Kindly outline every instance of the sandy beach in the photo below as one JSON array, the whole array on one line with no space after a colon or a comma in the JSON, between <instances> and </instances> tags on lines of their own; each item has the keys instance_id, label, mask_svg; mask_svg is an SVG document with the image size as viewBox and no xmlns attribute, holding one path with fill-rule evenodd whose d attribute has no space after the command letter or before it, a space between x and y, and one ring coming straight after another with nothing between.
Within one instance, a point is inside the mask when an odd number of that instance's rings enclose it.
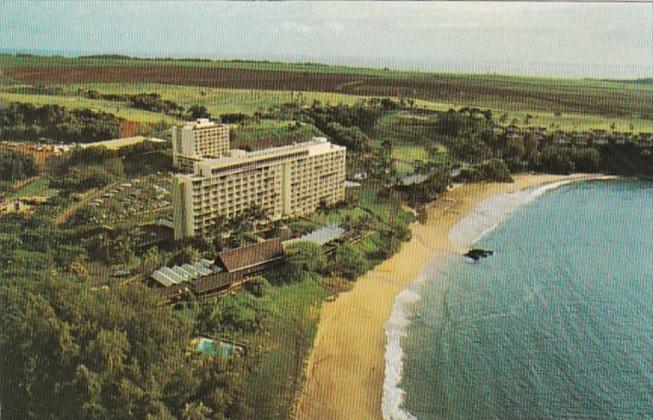
<instances>
[{"instance_id":1,"label":"sandy beach","mask_svg":"<svg viewBox=\"0 0 653 420\"><path fill-rule=\"evenodd\" d=\"M398 253L358 279L351 291L342 294L333 302L325 302L321 309L321 317L311 356L307 368L307 376L303 393L299 396L297 407L298 417L302 419L376 419L382 418L381 409L384 377L386 336L384 325L391 315L396 295L413 282L435 256L445 253L460 253L467 250L459 249L449 240L449 230L482 201L494 195L563 180L592 178L584 175L557 176L553 175L517 175L513 184L492 183L467 185L448 192L429 206L427 223L422 224L414 223L411 228L413 238L404 244Z\"/></svg>"}]
</instances>

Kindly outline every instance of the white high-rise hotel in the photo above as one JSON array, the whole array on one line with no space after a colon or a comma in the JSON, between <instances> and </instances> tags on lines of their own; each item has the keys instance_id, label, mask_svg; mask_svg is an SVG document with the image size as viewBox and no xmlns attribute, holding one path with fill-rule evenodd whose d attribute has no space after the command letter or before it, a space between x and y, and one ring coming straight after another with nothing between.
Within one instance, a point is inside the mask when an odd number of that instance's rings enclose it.
<instances>
[{"instance_id":1,"label":"white high-rise hotel","mask_svg":"<svg viewBox=\"0 0 653 420\"><path fill-rule=\"evenodd\" d=\"M218 216L232 218L253 205L259 205L271 220L304 215L314 212L320 204L332 205L345 199L346 148L329 143L326 138L315 138L309 142L251 152L236 150L224 151L221 158L192 160L193 174L176 174L173 180L174 234L176 239L204 235Z\"/></svg>"},{"instance_id":2,"label":"white high-rise hotel","mask_svg":"<svg viewBox=\"0 0 653 420\"><path fill-rule=\"evenodd\" d=\"M200 161L204 158L220 158L229 148L229 127L225 124L218 124L207 119L198 119L197 121L189 122L182 126L172 127L173 166L178 169L184 172L192 172L194 163Z\"/></svg>"}]
</instances>

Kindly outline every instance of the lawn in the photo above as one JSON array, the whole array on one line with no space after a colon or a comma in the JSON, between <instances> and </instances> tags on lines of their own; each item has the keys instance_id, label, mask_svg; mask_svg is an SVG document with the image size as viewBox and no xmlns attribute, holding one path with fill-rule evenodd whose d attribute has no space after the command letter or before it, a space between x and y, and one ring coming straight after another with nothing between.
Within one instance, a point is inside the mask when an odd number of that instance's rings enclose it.
<instances>
[{"instance_id":1,"label":"lawn","mask_svg":"<svg viewBox=\"0 0 653 420\"><path fill-rule=\"evenodd\" d=\"M437 123L437 114L423 115L415 115L405 111L401 111L387 114L378 119L373 130L372 138L380 143L381 141L390 139L392 142L393 146L410 144L411 145L423 145L431 144L437 141L433 134Z\"/></svg>"},{"instance_id":2,"label":"lawn","mask_svg":"<svg viewBox=\"0 0 653 420\"><path fill-rule=\"evenodd\" d=\"M309 219L322 227L334 223L339 224L346 215L354 219L365 213L371 214L378 218L381 223L385 223L398 217L402 219L409 220L411 215L402 209L402 203L399 197L395 196L384 197L382 198L378 196L379 188L377 185L365 184L359 187L347 189L347 196L356 196L358 199L358 205L350 209L343 206L335 211L321 212L314 213Z\"/></svg>"},{"instance_id":3,"label":"lawn","mask_svg":"<svg viewBox=\"0 0 653 420\"><path fill-rule=\"evenodd\" d=\"M395 168L399 176L403 176L411 174L414 172L414 167L413 163L418 160L423 161L428 161L428 154L426 149L424 146L407 143L398 143L393 144L392 153L392 157L395 161ZM372 144L372 148L379 148L381 143L373 139ZM447 152L444 146L440 146L443 152Z\"/></svg>"},{"instance_id":4,"label":"lawn","mask_svg":"<svg viewBox=\"0 0 653 420\"><path fill-rule=\"evenodd\" d=\"M417 145L405 144L399 144L397 145L393 145L392 152L392 158L402 161L409 162L413 162L417 160L427 161L428 155L425 147Z\"/></svg>"},{"instance_id":5,"label":"lawn","mask_svg":"<svg viewBox=\"0 0 653 420\"><path fill-rule=\"evenodd\" d=\"M47 178L39 177L21 188L13 192L12 195L14 197L20 197L43 196L50 197L55 196L59 191L55 189L49 188Z\"/></svg>"}]
</instances>

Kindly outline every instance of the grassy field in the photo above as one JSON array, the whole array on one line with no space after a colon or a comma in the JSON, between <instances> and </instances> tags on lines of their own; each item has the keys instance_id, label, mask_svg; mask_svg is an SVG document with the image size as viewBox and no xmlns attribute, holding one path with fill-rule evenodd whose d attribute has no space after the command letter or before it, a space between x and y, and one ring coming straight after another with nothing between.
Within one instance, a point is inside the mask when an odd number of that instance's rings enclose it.
<instances>
[{"instance_id":1,"label":"grassy field","mask_svg":"<svg viewBox=\"0 0 653 420\"><path fill-rule=\"evenodd\" d=\"M601 129L607 131L611 131L614 124L614 130L625 132L653 132L653 120L641 118L615 117L612 118L598 115L586 115L574 113L557 116L551 113L525 110L519 111L510 111L495 109L493 111L496 119L505 113L507 116L507 121L517 120L516 125L522 127L532 126L560 129L566 131L585 131ZM525 122L528 113L532 116L529 124Z\"/></svg>"},{"instance_id":2,"label":"grassy field","mask_svg":"<svg viewBox=\"0 0 653 420\"><path fill-rule=\"evenodd\" d=\"M79 88L98 91L105 94L132 94L148 92L155 92L160 94L163 99L174 101L179 104L186 107L196 104L205 106L212 115L218 116L225 113L241 113L252 114L257 111L265 111L270 107L294 101L309 105L315 100L325 103L336 104L352 104L365 98L364 96L333 93L327 92L297 92L286 90L266 90L215 88L174 85L155 83L91 83L87 84L72 84L62 85L66 94L75 95Z\"/></svg>"},{"instance_id":3,"label":"grassy field","mask_svg":"<svg viewBox=\"0 0 653 420\"><path fill-rule=\"evenodd\" d=\"M574 114L563 114L557 117L552 113L524 110L520 111L511 111L503 109L491 108L495 122L505 114L507 125L516 119L515 125L522 127L545 127L549 129L560 129L566 131L586 131L600 129L611 131L613 124L615 130L625 132L653 132L653 120L638 118L612 118L596 115ZM380 140L387 136L392 136L397 139L412 139L411 142L429 141L428 134L437 121L437 115L417 115L408 111L403 111L394 114L390 114L380 119L375 128L374 137ZM526 115L533 116L527 124ZM461 107L455 105L456 109Z\"/></svg>"},{"instance_id":4,"label":"grassy field","mask_svg":"<svg viewBox=\"0 0 653 420\"><path fill-rule=\"evenodd\" d=\"M38 178L12 193L12 197L21 197L42 196L51 197L57 194L59 192L55 189L49 188L48 181L46 178L40 177Z\"/></svg>"},{"instance_id":5,"label":"grassy field","mask_svg":"<svg viewBox=\"0 0 653 420\"><path fill-rule=\"evenodd\" d=\"M167 115L131 108L124 103L84 98L77 95L77 88L93 89L105 93L125 94L149 92L159 93L164 99L172 100L186 107L195 104L204 105L213 116L229 113L239 113L252 114L280 104L296 101L309 105L315 100L329 104L353 104L365 98L365 96L320 92L300 92L261 90L220 89L145 83L128 83L98 84L94 83L82 85L64 85L65 96L8 93L0 86L0 101L31 103L39 105L48 104L55 104L72 108L89 108L111 113L127 120L145 123L153 123L162 121L173 124L180 120ZM549 112L529 110L514 111L497 108L490 108L497 119L506 113L508 122L515 120L518 126L540 126L565 130L583 131L593 129L611 130L612 124L617 131L653 132L653 120L640 118L617 117L572 113L567 113L557 116ZM466 104L443 103L419 100L414 104L418 108L436 111L446 111L451 108L458 109ZM524 123L527 113L533 116L529 124ZM413 120L409 113L405 113L403 118Z\"/></svg>"},{"instance_id":6,"label":"grassy field","mask_svg":"<svg viewBox=\"0 0 653 420\"><path fill-rule=\"evenodd\" d=\"M348 216L354 219L365 213L372 214L381 221L389 221L398 218L410 218L411 216L402 209L402 203L400 198L395 196L380 199L377 194L379 188L371 185L364 185L348 191L347 195L353 194L357 196L359 201L359 205L351 209L343 208L325 213L321 212L314 213L309 219L318 225L323 226L335 223L338 224L342 221L344 217Z\"/></svg>"},{"instance_id":7,"label":"grassy field","mask_svg":"<svg viewBox=\"0 0 653 420\"><path fill-rule=\"evenodd\" d=\"M403 176L411 174L414 172L414 162L419 160L424 161L428 161L428 154L426 149L424 146L417 144L412 144L408 142L400 142L398 141L393 144L392 153L392 157L395 161L395 168L399 176ZM372 148L380 148L381 142L377 140L372 140ZM442 151L446 153L446 148L440 145Z\"/></svg>"},{"instance_id":8,"label":"grassy field","mask_svg":"<svg viewBox=\"0 0 653 420\"><path fill-rule=\"evenodd\" d=\"M612 117L653 118L653 84L613 81L519 77L495 75L450 74L367 69L320 65L237 61L108 59L104 58L83 59L42 57L18 57L5 55L0 57L0 72L4 78L19 82L53 84L113 82L153 82L180 85L248 89L258 90L315 91L371 96L403 96L440 103L455 103L518 111L524 110L533 111L592 114Z\"/></svg>"},{"instance_id":9,"label":"grassy field","mask_svg":"<svg viewBox=\"0 0 653 420\"><path fill-rule=\"evenodd\" d=\"M413 145L423 145L432 144L438 140L433 136L437 122L437 115L416 116L407 112L396 112L381 117L376 123L373 130L372 138L380 143L382 140L391 140L394 145L410 144Z\"/></svg>"},{"instance_id":10,"label":"grassy field","mask_svg":"<svg viewBox=\"0 0 653 420\"><path fill-rule=\"evenodd\" d=\"M170 116L162 114L131 108L125 104L102 100L95 100L74 96L43 95L33 94L21 94L5 92L0 89L0 103L5 102L10 102L31 103L37 105L44 105L48 104L64 106L71 109L88 108L113 114L126 120L144 123L156 123L162 121L170 123L178 122L179 120Z\"/></svg>"},{"instance_id":11,"label":"grassy field","mask_svg":"<svg viewBox=\"0 0 653 420\"><path fill-rule=\"evenodd\" d=\"M393 146L392 153L392 158L399 160L412 162L418 160L427 161L428 155L426 149L422 146L409 145L403 144Z\"/></svg>"}]
</instances>

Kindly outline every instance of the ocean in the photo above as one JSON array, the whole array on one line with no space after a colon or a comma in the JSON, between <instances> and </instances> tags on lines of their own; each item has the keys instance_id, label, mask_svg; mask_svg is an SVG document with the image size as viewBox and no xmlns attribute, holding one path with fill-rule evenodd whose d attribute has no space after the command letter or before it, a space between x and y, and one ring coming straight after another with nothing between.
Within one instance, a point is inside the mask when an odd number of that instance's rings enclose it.
<instances>
[{"instance_id":1,"label":"ocean","mask_svg":"<svg viewBox=\"0 0 653 420\"><path fill-rule=\"evenodd\" d=\"M458 419L567 418L628 419L653 418L653 181L620 179L556 184L498 196L484 202L450 231L450 239L461 244L495 250L494 255L473 263L463 257L450 257L441 269L428 268L415 283L397 297L392 318L386 323L387 342L383 410L385 419Z\"/></svg>"}]
</instances>

